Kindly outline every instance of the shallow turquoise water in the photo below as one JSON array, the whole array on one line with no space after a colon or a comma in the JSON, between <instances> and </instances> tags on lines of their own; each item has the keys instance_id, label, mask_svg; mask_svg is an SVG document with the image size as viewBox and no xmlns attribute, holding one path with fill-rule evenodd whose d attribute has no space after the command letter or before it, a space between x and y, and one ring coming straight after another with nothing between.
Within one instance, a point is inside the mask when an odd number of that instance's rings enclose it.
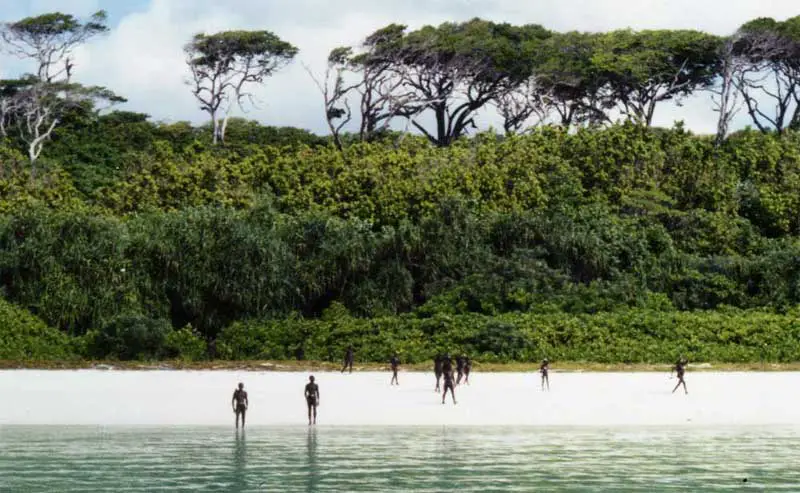
<instances>
[{"instance_id":1,"label":"shallow turquoise water","mask_svg":"<svg viewBox=\"0 0 800 493\"><path fill-rule=\"evenodd\" d=\"M0 492L107 492L200 491L251 492L284 491L525 491L560 492L597 491L800 491L800 428L675 428L409 427L279 427L252 427L243 434L227 428L184 427L156 428L36 427L0 426Z\"/></svg>"}]
</instances>

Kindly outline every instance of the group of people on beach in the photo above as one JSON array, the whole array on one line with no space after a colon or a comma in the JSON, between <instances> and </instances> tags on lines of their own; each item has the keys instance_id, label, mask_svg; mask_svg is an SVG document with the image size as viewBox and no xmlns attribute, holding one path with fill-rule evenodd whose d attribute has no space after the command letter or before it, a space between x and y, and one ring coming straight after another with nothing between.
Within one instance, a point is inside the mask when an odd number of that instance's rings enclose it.
<instances>
[{"instance_id":1,"label":"group of people on beach","mask_svg":"<svg viewBox=\"0 0 800 493\"><path fill-rule=\"evenodd\" d=\"M449 390L454 404L456 404L455 387L462 383L469 384L469 377L473 362L467 357L462 355L455 357L455 372L453 366L453 361L449 354L437 354L434 358L434 372L436 380L435 392L441 391L440 383L443 379L442 405L444 404ZM307 404L309 426L316 423L317 409L320 399L319 386L315 382L313 374L305 386L304 394ZM249 402L243 383L239 383L238 388L234 391L231 403L236 417L236 428L239 429L239 421L241 416L242 429L245 425L245 417ZM686 394L689 394L684 379L685 369L688 362L682 355L671 369L670 375L677 373L678 382L671 393L673 393L682 385ZM539 372L541 376L541 389L549 391L549 361L546 357L539 366ZM397 352L390 359L392 374L390 385L399 385L398 376L400 362ZM354 360L354 352L351 345L345 352L344 363L341 373L348 369L351 374Z\"/></svg>"},{"instance_id":2,"label":"group of people on beach","mask_svg":"<svg viewBox=\"0 0 800 493\"><path fill-rule=\"evenodd\" d=\"M442 355L438 353L434 359L434 372L436 379L435 391L441 391L440 382L444 378L444 389L442 395L442 404L444 404L449 389L454 404L456 404L455 391L455 387L461 384L463 378L465 384L469 384L469 377L472 366L471 360L467 357L462 355L455 358L455 374L453 367L453 362L449 354Z\"/></svg>"}]
</instances>

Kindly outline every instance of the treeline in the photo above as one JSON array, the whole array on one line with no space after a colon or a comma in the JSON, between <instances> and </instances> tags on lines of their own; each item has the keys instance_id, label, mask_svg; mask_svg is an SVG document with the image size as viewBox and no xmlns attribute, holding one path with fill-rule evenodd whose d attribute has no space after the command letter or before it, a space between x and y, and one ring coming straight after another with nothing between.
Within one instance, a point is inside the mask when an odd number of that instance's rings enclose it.
<instances>
[{"instance_id":1,"label":"treeline","mask_svg":"<svg viewBox=\"0 0 800 493\"><path fill-rule=\"evenodd\" d=\"M391 24L366 35L358 46L333 48L324 74L311 74L324 98L324 115L333 141L340 150L350 142L379 140L394 128L414 129L438 146L448 146L477 128L476 115L486 108L494 108L502 118L505 134L519 133L547 124L569 129L628 122L651 127L657 106L667 101L679 102L695 93L706 92L718 118L715 144L720 145L728 134L731 120L740 110L748 114L757 130L781 134L800 125L800 16L781 21L768 18L750 20L726 37L692 30L618 30L607 32L556 32L537 24L515 25L475 19L465 22L426 26L410 32L403 24ZM100 11L84 21L58 11L1 25L3 48L28 60L36 70L0 82L0 135L24 150L33 165L58 128L77 114L96 118L98 110L126 101L111 88L86 86L75 81L73 50L108 31L106 12ZM213 144L224 144L229 137L230 113L250 101L255 88L295 59L300 49L267 30L233 30L209 34L197 33L185 44L188 89L209 118L208 133Z\"/></svg>"}]
</instances>

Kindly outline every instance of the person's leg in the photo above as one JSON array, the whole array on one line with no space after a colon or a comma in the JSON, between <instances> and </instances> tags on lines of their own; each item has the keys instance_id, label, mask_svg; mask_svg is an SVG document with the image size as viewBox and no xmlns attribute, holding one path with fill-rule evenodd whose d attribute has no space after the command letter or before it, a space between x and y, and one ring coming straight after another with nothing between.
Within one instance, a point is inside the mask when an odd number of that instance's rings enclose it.
<instances>
[{"instance_id":1,"label":"person's leg","mask_svg":"<svg viewBox=\"0 0 800 493\"><path fill-rule=\"evenodd\" d=\"M241 412L242 422L242 429L246 428L245 427L246 410L244 409L243 408Z\"/></svg>"},{"instance_id":2,"label":"person's leg","mask_svg":"<svg viewBox=\"0 0 800 493\"><path fill-rule=\"evenodd\" d=\"M454 388L452 387L450 388L451 394L451 395L454 405L457 403L456 400L454 393Z\"/></svg>"},{"instance_id":3,"label":"person's leg","mask_svg":"<svg viewBox=\"0 0 800 493\"><path fill-rule=\"evenodd\" d=\"M313 407L313 423L316 424L317 410L316 402Z\"/></svg>"},{"instance_id":4,"label":"person's leg","mask_svg":"<svg viewBox=\"0 0 800 493\"><path fill-rule=\"evenodd\" d=\"M312 423L312 404L309 402L307 402L308 412L308 419L309 427Z\"/></svg>"}]
</instances>

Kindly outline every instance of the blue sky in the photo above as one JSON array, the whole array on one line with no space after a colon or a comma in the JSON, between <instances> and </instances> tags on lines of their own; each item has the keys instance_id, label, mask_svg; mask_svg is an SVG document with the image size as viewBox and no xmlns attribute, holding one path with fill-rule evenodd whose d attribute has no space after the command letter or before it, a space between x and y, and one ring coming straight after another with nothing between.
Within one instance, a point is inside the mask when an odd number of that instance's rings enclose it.
<instances>
[{"instance_id":1,"label":"blue sky","mask_svg":"<svg viewBox=\"0 0 800 493\"><path fill-rule=\"evenodd\" d=\"M0 21L10 21L47 12L59 11L76 15L83 15L105 9L109 15L109 27L114 27L126 16L132 13L146 11L151 0L25 0L2 0L3 7L0 11Z\"/></svg>"},{"instance_id":2,"label":"blue sky","mask_svg":"<svg viewBox=\"0 0 800 493\"><path fill-rule=\"evenodd\" d=\"M268 29L296 46L301 50L294 63L269 79L256 93L258 105L243 116L273 125L290 125L326 133L322 98L306 68L319 77L323 75L327 53L334 47L355 44L372 31L392 22L405 23L412 28L449 21L463 21L475 17L518 24L538 23L555 30L599 31L622 28L645 29L665 28L698 29L718 34L729 34L745 21L764 16L782 19L800 14L800 3L793 0L392 0L0 0L0 21L14 21L26 16L58 11L84 17L102 8L109 12L111 33L75 51L75 79L81 83L107 86L130 100L121 109L149 113L155 120L201 122L205 119L185 82L188 76L181 47L196 33L235 29ZM698 132L713 132L716 118L706 93L694 97L681 107L666 103L656 110L655 124L670 125L677 120L683 120L687 127ZM0 56L0 73L3 77L14 76L26 69L19 61L8 56ZM479 116L479 127L498 126L500 120L488 110ZM739 113L735 126L740 127L747 123L746 114Z\"/></svg>"}]
</instances>

